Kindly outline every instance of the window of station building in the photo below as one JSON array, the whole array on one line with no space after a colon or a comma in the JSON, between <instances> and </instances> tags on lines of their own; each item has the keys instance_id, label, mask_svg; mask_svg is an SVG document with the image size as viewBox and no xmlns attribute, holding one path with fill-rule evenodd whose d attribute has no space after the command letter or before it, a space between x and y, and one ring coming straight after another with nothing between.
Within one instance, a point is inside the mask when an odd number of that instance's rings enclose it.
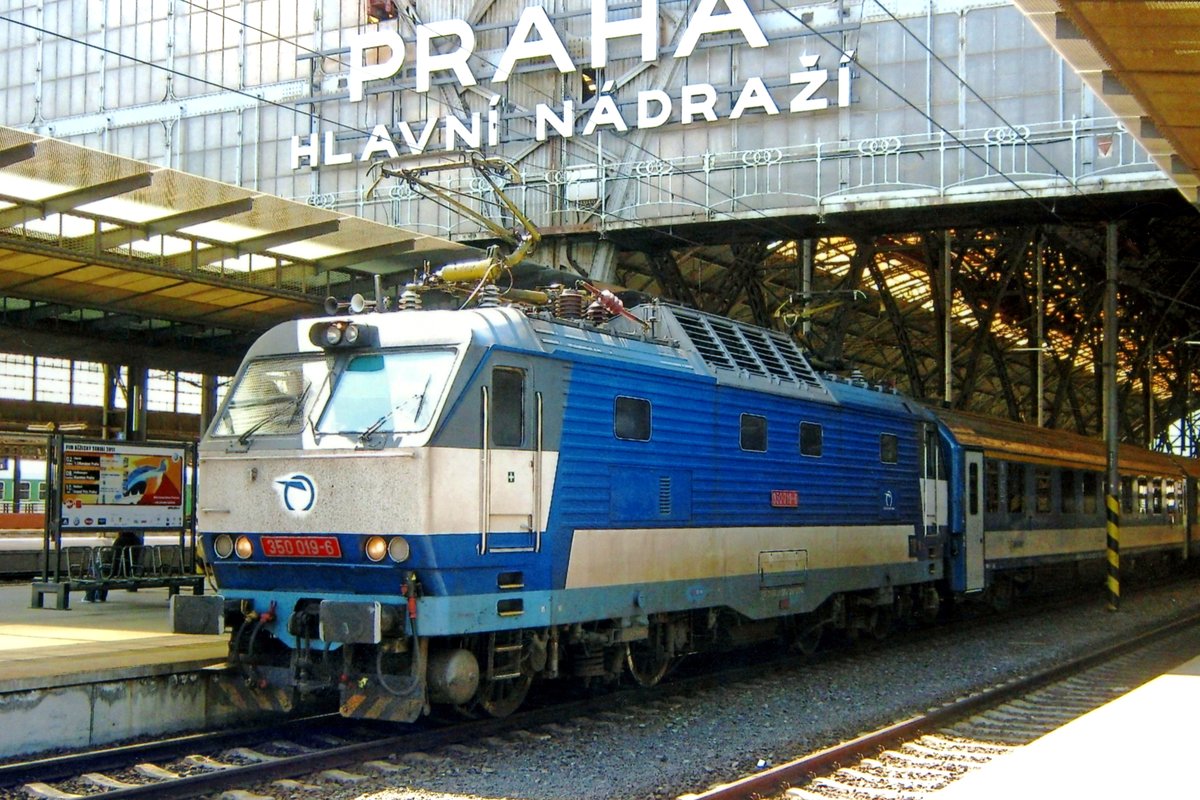
<instances>
[{"instance_id":1,"label":"window of station building","mask_svg":"<svg viewBox=\"0 0 1200 800\"><path fill-rule=\"evenodd\" d=\"M1008 462L1006 466L1006 487L1009 514L1019 514L1025 512L1025 465Z\"/></svg>"},{"instance_id":2,"label":"window of station building","mask_svg":"<svg viewBox=\"0 0 1200 800\"><path fill-rule=\"evenodd\" d=\"M199 414L201 410L202 388L202 376L195 373L149 370L147 378L147 410Z\"/></svg>"},{"instance_id":3,"label":"window of station building","mask_svg":"<svg viewBox=\"0 0 1200 800\"><path fill-rule=\"evenodd\" d=\"M648 441L651 437L651 403L646 399L622 396L617 396L614 402L614 436L619 439L637 441Z\"/></svg>"},{"instance_id":4,"label":"window of station building","mask_svg":"<svg viewBox=\"0 0 1200 800\"><path fill-rule=\"evenodd\" d=\"M369 22L376 23L397 18L400 14L395 0L366 0L366 15Z\"/></svg>"},{"instance_id":5,"label":"window of station building","mask_svg":"<svg viewBox=\"0 0 1200 800\"><path fill-rule=\"evenodd\" d=\"M985 463L984 479L985 483L985 512L990 513L998 513L1000 509L1000 468L998 462L990 460Z\"/></svg>"},{"instance_id":6,"label":"window of station building","mask_svg":"<svg viewBox=\"0 0 1200 800\"><path fill-rule=\"evenodd\" d=\"M742 451L765 452L767 448L767 419L762 416L743 413L740 418L740 444Z\"/></svg>"},{"instance_id":7,"label":"window of station building","mask_svg":"<svg viewBox=\"0 0 1200 800\"><path fill-rule=\"evenodd\" d=\"M1051 470L1047 467L1035 467L1035 513L1050 513L1052 506L1051 489L1052 485L1051 478Z\"/></svg>"},{"instance_id":8,"label":"window of station building","mask_svg":"<svg viewBox=\"0 0 1200 800\"><path fill-rule=\"evenodd\" d=\"M524 394L525 372L519 369L504 367L496 367L492 373L492 381L489 418L491 431L492 445L501 447L520 447L524 441Z\"/></svg>"},{"instance_id":9,"label":"window of station building","mask_svg":"<svg viewBox=\"0 0 1200 800\"><path fill-rule=\"evenodd\" d=\"M1074 514L1077 510L1077 506L1075 490L1076 484L1076 474L1073 470L1063 469L1059 472L1060 496L1060 512L1064 514Z\"/></svg>"},{"instance_id":10,"label":"window of station building","mask_svg":"<svg viewBox=\"0 0 1200 800\"><path fill-rule=\"evenodd\" d=\"M880 462L887 464L897 464L899 460L898 457L898 439L897 435L884 433L880 435Z\"/></svg>"},{"instance_id":11,"label":"window of station building","mask_svg":"<svg viewBox=\"0 0 1200 800\"><path fill-rule=\"evenodd\" d=\"M600 92L603 79L603 68L585 68L580 70L581 86L580 103L583 105L594 99Z\"/></svg>"},{"instance_id":12,"label":"window of station building","mask_svg":"<svg viewBox=\"0 0 1200 800\"><path fill-rule=\"evenodd\" d=\"M40 402L71 403L71 382L72 376L71 363L69 359L38 357L35 366L36 372L34 382L34 400Z\"/></svg>"},{"instance_id":13,"label":"window of station building","mask_svg":"<svg viewBox=\"0 0 1200 800\"><path fill-rule=\"evenodd\" d=\"M821 425L816 423L800 422L800 452L802 456L821 457L823 450L823 429Z\"/></svg>"},{"instance_id":14,"label":"window of station building","mask_svg":"<svg viewBox=\"0 0 1200 800\"><path fill-rule=\"evenodd\" d=\"M1082 477L1083 511L1086 514L1092 514L1096 513L1098 506L1097 500L1099 481L1097 473L1091 472L1084 472Z\"/></svg>"},{"instance_id":15,"label":"window of station building","mask_svg":"<svg viewBox=\"0 0 1200 800\"><path fill-rule=\"evenodd\" d=\"M23 400L33 400L34 357L12 354L0 354L0 398Z\"/></svg>"}]
</instances>

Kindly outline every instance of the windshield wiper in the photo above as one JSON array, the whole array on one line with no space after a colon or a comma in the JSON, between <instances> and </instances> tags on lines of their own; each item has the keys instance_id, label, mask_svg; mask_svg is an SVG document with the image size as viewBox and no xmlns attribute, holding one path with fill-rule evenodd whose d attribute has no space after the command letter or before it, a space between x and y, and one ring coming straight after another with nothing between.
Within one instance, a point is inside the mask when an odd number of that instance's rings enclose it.
<instances>
[{"instance_id":1,"label":"windshield wiper","mask_svg":"<svg viewBox=\"0 0 1200 800\"><path fill-rule=\"evenodd\" d=\"M311 388L311 383L306 383L302 392L298 395L287 400L287 404L268 415L250 427L236 438L240 446L248 446L251 437L259 430L269 423L277 421L288 414L288 426L295 423Z\"/></svg>"},{"instance_id":2,"label":"windshield wiper","mask_svg":"<svg viewBox=\"0 0 1200 800\"><path fill-rule=\"evenodd\" d=\"M420 392L394 407L378 419L361 433L359 437L359 445L367 445L372 437L393 417L396 412L409 404L412 400L416 399L416 408L413 414L414 422L418 419L432 378L432 374L426 376L425 382Z\"/></svg>"}]
</instances>

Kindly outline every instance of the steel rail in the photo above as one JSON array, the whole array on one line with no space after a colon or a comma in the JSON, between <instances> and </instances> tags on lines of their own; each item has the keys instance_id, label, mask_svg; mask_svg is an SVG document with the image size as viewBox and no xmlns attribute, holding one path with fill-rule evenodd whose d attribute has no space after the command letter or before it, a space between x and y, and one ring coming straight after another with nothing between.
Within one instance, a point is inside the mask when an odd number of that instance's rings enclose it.
<instances>
[{"instance_id":1,"label":"steel rail","mask_svg":"<svg viewBox=\"0 0 1200 800\"><path fill-rule=\"evenodd\" d=\"M1200 612L1192 612L1181 618L1156 626L1133 638L1034 674L1013 679L847 741L764 771L698 793L683 795L686 800L755 800L778 794L790 787L807 782L812 776L829 772L852 761L873 755L879 751L987 708L1004 702L1154 643L1200 623Z\"/></svg>"}]
</instances>

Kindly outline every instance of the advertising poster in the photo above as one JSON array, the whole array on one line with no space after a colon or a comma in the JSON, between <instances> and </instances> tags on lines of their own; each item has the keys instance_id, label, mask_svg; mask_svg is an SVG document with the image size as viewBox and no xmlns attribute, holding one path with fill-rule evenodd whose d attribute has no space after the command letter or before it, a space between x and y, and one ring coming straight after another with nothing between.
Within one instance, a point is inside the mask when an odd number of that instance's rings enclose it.
<instances>
[{"instance_id":1,"label":"advertising poster","mask_svg":"<svg viewBox=\"0 0 1200 800\"><path fill-rule=\"evenodd\" d=\"M178 528L183 526L184 449L165 447L137 447L121 443L68 442L64 443L62 470L62 526L64 530L90 530L119 528L142 529Z\"/></svg>"}]
</instances>

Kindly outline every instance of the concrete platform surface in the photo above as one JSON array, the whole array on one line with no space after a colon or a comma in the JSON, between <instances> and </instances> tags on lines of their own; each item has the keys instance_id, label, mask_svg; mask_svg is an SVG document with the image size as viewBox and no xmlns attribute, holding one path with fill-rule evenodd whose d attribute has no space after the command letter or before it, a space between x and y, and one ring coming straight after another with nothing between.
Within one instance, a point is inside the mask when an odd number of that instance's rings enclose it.
<instances>
[{"instance_id":1,"label":"concrete platform surface","mask_svg":"<svg viewBox=\"0 0 1200 800\"><path fill-rule=\"evenodd\" d=\"M0 585L0 692L21 691L110 679L116 674L129 678L171 673L221 663L227 654L227 636L178 635L170 633L167 589L142 589L137 592L111 590L105 603L84 603L82 593L73 594L70 610L30 608L30 583Z\"/></svg>"},{"instance_id":2,"label":"concrete platform surface","mask_svg":"<svg viewBox=\"0 0 1200 800\"><path fill-rule=\"evenodd\" d=\"M1194 728L1200 720L1200 658L1195 658L1027 745L1005 755L933 795L939 800L1039 800L1046 798L1153 798L1159 800L1200 797L1200 780L1196 773L1197 748Z\"/></svg>"}]
</instances>

